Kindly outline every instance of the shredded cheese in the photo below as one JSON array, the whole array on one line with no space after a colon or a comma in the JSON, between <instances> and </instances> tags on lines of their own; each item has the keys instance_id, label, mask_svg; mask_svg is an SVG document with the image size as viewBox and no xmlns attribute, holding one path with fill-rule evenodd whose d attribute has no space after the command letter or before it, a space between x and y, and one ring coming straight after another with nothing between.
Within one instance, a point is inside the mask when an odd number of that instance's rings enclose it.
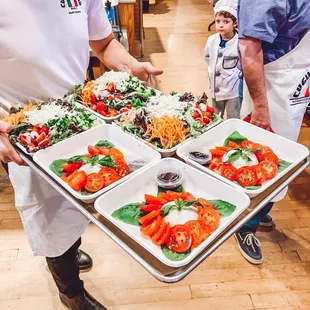
<instances>
[{"instance_id":1,"label":"shredded cheese","mask_svg":"<svg viewBox=\"0 0 310 310\"><path fill-rule=\"evenodd\" d=\"M146 108L147 113L151 115L152 116L160 118L160 117L165 116L173 117L177 117L183 113L185 108L189 105L185 102L183 102L179 101L179 96L177 95L162 95L164 96L152 97Z\"/></svg>"},{"instance_id":2,"label":"shredded cheese","mask_svg":"<svg viewBox=\"0 0 310 310\"><path fill-rule=\"evenodd\" d=\"M55 102L51 102L51 103L44 105L41 106L40 110L37 109L29 111L24 112L25 115L28 122L35 126L35 125L39 124L42 125L53 119L64 117L67 115L73 115L77 113L74 111L68 111L66 107L59 105L58 106Z\"/></svg>"}]
</instances>

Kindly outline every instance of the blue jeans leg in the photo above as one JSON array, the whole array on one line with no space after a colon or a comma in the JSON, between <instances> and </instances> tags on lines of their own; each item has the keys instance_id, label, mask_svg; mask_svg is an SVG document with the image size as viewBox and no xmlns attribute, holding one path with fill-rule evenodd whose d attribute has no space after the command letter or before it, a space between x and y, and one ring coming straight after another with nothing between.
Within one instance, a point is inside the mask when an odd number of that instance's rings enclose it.
<instances>
[{"instance_id":1,"label":"blue jeans leg","mask_svg":"<svg viewBox=\"0 0 310 310\"><path fill-rule=\"evenodd\" d=\"M273 202L270 202L261 210L250 220L240 229L243 231L249 231L254 233L257 231L259 224L259 223L271 210L274 204Z\"/></svg>"},{"instance_id":2,"label":"blue jeans leg","mask_svg":"<svg viewBox=\"0 0 310 310\"><path fill-rule=\"evenodd\" d=\"M241 105L243 101L243 86L244 80L243 82L243 77L240 77L239 80L239 86L238 91L239 101Z\"/></svg>"}]
</instances>

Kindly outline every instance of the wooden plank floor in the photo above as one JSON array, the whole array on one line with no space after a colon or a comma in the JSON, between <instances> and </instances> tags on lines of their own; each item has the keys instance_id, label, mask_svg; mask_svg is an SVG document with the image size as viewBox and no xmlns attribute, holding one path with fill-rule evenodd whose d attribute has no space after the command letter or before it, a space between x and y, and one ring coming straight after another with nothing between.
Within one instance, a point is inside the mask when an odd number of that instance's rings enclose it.
<instances>
[{"instance_id":1,"label":"wooden plank floor","mask_svg":"<svg viewBox=\"0 0 310 310\"><path fill-rule=\"evenodd\" d=\"M94 270L82 276L88 290L112 310L186 310L190 308L200 310L209 309L214 310L227 309L310 310L310 170L306 170L290 187L289 192L285 199L276 205L272 212L277 226L275 231L258 233L265 259L264 264L258 267L247 263L240 254L234 240L230 239L196 270L180 283L171 285L161 283L154 279L98 229L91 224L83 237L83 249L92 255L94 262ZM175 91L192 91L197 95L208 89L207 72L202 57L203 47L208 36L207 27L212 18L212 9L206 0L192 0L164 1L160 0L145 17L146 35L146 58L165 70L165 74L159 78L159 88L166 92ZM57 297L57 290L50 276L46 271L44 259L40 257L33 258L18 214L14 206L13 191L4 171L0 169L0 309L21 310L57 310L63 308ZM304 125L299 141L310 148L310 128Z\"/></svg>"}]
</instances>

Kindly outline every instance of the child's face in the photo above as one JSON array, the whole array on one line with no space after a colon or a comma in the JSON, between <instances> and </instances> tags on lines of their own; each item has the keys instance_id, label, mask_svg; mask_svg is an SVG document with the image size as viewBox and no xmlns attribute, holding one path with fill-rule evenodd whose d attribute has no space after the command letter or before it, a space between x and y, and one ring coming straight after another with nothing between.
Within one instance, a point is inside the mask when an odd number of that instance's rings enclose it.
<instances>
[{"instance_id":1,"label":"child's face","mask_svg":"<svg viewBox=\"0 0 310 310\"><path fill-rule=\"evenodd\" d=\"M237 22L232 22L234 21L230 18L225 18L223 15L217 14L215 18L216 30L222 37L227 38L231 38L234 32L235 27L237 26Z\"/></svg>"}]
</instances>

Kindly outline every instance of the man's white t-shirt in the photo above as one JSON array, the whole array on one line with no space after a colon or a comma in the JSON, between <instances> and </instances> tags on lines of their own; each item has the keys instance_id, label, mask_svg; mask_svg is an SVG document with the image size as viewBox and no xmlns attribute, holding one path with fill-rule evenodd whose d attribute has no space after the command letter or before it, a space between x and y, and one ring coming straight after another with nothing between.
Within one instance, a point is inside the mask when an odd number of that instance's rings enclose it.
<instances>
[{"instance_id":1,"label":"man's white t-shirt","mask_svg":"<svg viewBox=\"0 0 310 310\"><path fill-rule=\"evenodd\" d=\"M44 100L50 97L61 97L75 85L84 81L89 62L89 40L100 40L111 34L112 30L108 20L101 0L42 0L38 1L30 0L0 0L0 116L3 109L7 111L13 103L25 102L29 99Z\"/></svg>"},{"instance_id":2,"label":"man's white t-shirt","mask_svg":"<svg viewBox=\"0 0 310 310\"><path fill-rule=\"evenodd\" d=\"M0 113L9 109L11 105L17 102L25 102L29 99L46 99L50 97L61 97L76 84L84 81L89 61L89 40L97 40L102 39L110 35L112 30L104 9L101 0L0 0ZM18 166L14 163L9 163L9 170L10 179L15 191L15 204L20 214L31 247L34 254L49 257L58 257L70 248L80 237L90 221L30 168Z\"/></svg>"}]
</instances>

